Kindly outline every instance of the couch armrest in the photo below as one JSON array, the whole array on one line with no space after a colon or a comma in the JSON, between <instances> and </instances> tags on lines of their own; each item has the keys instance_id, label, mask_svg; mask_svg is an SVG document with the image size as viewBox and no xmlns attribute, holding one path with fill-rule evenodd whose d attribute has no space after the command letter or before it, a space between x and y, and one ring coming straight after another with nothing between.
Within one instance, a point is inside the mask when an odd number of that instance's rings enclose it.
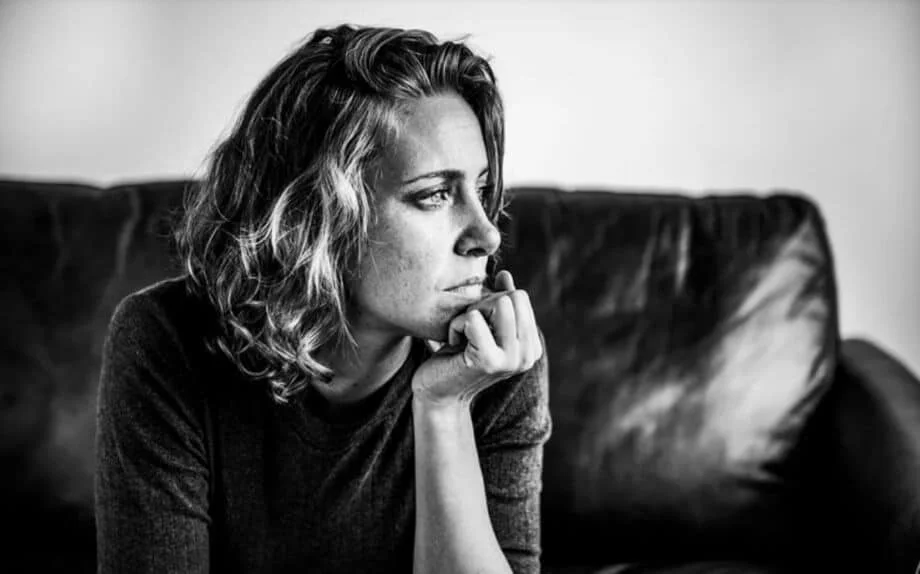
<instances>
[{"instance_id":1,"label":"couch armrest","mask_svg":"<svg viewBox=\"0 0 920 574\"><path fill-rule=\"evenodd\" d=\"M902 572L913 574L920 564L920 380L893 356L867 340L847 339L841 345L836 379L828 395L829 437L833 451L828 453L828 478L838 512L844 510L843 527L847 532L845 537L865 550L869 559L886 572Z\"/></svg>"}]
</instances>

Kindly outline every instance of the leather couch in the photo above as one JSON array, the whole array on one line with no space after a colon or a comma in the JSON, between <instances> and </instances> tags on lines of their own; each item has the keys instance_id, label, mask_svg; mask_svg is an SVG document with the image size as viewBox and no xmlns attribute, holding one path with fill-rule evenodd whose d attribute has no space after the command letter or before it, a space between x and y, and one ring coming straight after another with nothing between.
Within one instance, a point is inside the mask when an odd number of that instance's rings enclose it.
<instances>
[{"instance_id":1,"label":"leather couch","mask_svg":"<svg viewBox=\"0 0 920 574\"><path fill-rule=\"evenodd\" d=\"M920 561L920 381L877 342L840 338L833 255L819 208L802 193L780 190L698 196L637 190L573 190L516 188L503 228L504 246L500 261L529 292L546 339L550 367L553 434L545 449L543 507L544 572L913 572ZM95 568L92 490L95 391L102 343L113 308L126 294L179 271L168 231L188 181L139 182L104 188L82 183L0 180L1 303L5 323L0 340L0 518L5 523L0 572L91 572Z\"/></svg>"}]
</instances>

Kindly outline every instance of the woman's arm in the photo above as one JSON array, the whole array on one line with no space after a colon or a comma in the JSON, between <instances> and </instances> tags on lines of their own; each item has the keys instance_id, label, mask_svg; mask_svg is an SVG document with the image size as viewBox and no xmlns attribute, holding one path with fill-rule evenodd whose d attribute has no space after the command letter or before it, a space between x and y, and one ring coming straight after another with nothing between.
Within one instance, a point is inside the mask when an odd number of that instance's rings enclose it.
<instances>
[{"instance_id":1,"label":"woman's arm","mask_svg":"<svg viewBox=\"0 0 920 574\"><path fill-rule=\"evenodd\" d=\"M551 433L551 419L549 407L548 363L545 354L535 366L525 373L483 392L474 404L473 415L480 463L486 490L486 498L494 532L515 574L538 574L541 568L541 532L540 499L542 488L544 446Z\"/></svg>"},{"instance_id":2,"label":"woman's arm","mask_svg":"<svg viewBox=\"0 0 920 574\"><path fill-rule=\"evenodd\" d=\"M118 308L112 320L104 349L97 414L96 469L95 489L96 501L98 572L162 573L173 572L205 572L209 571L208 516L208 466L199 407L203 402L187 379L189 371L176 334L161 310L145 295L128 297Z\"/></svg>"},{"instance_id":3,"label":"woman's arm","mask_svg":"<svg viewBox=\"0 0 920 574\"><path fill-rule=\"evenodd\" d=\"M490 299L487 309L472 309L451 321L449 345L420 366L413 378L413 419L414 423L416 495L415 573L508 573L511 568L499 541L490 512L493 507L500 512L499 520L505 533L508 518L519 511L505 512L495 497L490 508L470 406L481 392L528 380L527 376L515 376L530 370L544 354L541 339L526 292L515 290L510 274L503 270L496 279L502 293ZM540 472L540 458L531 456L536 447L532 443L525 448L522 460L537 461L527 476ZM526 507L532 497L525 495L523 505L511 505L517 508ZM504 462L517 467L512 453ZM504 451L510 455L516 446L508 444ZM520 571L534 571L525 565ZM489 473L492 479L502 473Z\"/></svg>"},{"instance_id":4,"label":"woman's arm","mask_svg":"<svg viewBox=\"0 0 920 574\"><path fill-rule=\"evenodd\" d=\"M539 500L542 483L543 446L551 434L551 421L548 406L547 362L545 356L530 371L484 391L474 408L439 411L418 400L413 402L415 422L417 514L426 525L416 531L417 559L439 551L443 554L433 558L439 563L462 564L474 571L489 572L488 565L509 563L514 573L539 573L541 552ZM451 541L449 548L456 549L453 556L447 548L438 548L434 532ZM477 422L472 423L471 409Z\"/></svg>"},{"instance_id":5,"label":"woman's arm","mask_svg":"<svg viewBox=\"0 0 920 574\"><path fill-rule=\"evenodd\" d=\"M488 513L483 477L478 457L469 405L460 403L449 406L434 405L416 397L413 402L415 449L416 505L415 574L441 572L445 574L466 572L485 573L511 573L510 568L497 541Z\"/></svg>"}]
</instances>

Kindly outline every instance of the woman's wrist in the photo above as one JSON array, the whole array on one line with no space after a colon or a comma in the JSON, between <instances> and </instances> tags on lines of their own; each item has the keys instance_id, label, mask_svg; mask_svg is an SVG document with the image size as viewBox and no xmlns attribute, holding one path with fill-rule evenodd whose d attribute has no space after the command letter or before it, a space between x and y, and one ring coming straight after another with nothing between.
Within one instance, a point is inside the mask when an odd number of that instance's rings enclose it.
<instances>
[{"instance_id":1,"label":"woman's wrist","mask_svg":"<svg viewBox=\"0 0 920 574\"><path fill-rule=\"evenodd\" d=\"M471 401L462 397L441 397L435 398L427 397L424 391L414 391L412 402L414 417L423 418L430 423L440 427L453 428L456 422L470 417L470 411Z\"/></svg>"}]
</instances>

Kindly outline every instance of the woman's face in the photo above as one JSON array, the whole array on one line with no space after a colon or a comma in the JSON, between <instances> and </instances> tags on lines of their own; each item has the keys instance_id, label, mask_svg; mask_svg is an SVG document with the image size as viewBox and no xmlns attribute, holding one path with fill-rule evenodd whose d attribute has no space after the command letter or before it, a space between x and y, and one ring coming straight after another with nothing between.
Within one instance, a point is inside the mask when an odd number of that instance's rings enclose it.
<instances>
[{"instance_id":1,"label":"woman's face","mask_svg":"<svg viewBox=\"0 0 920 574\"><path fill-rule=\"evenodd\" d=\"M408 335L440 341L446 340L448 322L471 303L481 298L488 256L497 251L501 235L488 218L480 197L487 192L488 162L480 126L471 108L457 95L449 94L423 98L414 102L401 122L398 138L384 153L379 174L373 182L375 214L369 232L370 243L353 284L352 326L355 330L376 331L383 335Z\"/></svg>"}]
</instances>

